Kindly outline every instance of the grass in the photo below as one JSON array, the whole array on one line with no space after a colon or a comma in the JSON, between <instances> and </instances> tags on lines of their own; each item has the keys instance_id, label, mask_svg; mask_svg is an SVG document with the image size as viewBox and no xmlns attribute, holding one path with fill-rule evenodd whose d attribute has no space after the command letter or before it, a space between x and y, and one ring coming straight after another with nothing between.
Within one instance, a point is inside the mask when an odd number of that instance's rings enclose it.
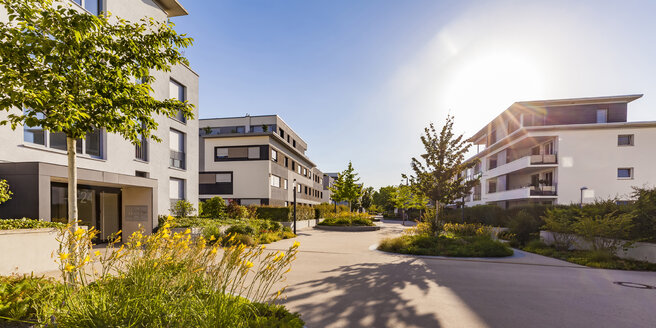
<instances>
[{"instance_id":1,"label":"grass","mask_svg":"<svg viewBox=\"0 0 656 328\"><path fill-rule=\"evenodd\" d=\"M43 221L24 218L20 219L0 219L0 230L8 230L27 229L50 228L60 228L66 225L62 223Z\"/></svg>"},{"instance_id":2,"label":"grass","mask_svg":"<svg viewBox=\"0 0 656 328\"><path fill-rule=\"evenodd\" d=\"M444 235L434 236L426 234L418 235L404 235L399 237L383 239L378 247L379 250L396 253L407 254L458 257L500 257L511 256L513 253L512 249L506 245L487 236L466 236L456 237Z\"/></svg>"},{"instance_id":3,"label":"grass","mask_svg":"<svg viewBox=\"0 0 656 328\"><path fill-rule=\"evenodd\" d=\"M607 251L599 250L560 250L553 247L549 246L538 240L533 240L523 247L522 250L533 253L558 259L577 264L595 268L641 271L656 271L656 263L652 263L628 259L622 259Z\"/></svg>"}]
</instances>

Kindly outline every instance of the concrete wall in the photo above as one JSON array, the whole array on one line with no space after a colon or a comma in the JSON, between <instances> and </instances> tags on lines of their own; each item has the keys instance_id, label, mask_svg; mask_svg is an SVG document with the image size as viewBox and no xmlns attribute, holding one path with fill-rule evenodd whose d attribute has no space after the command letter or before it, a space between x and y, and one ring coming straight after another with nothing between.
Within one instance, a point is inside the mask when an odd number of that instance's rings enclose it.
<instances>
[{"instance_id":1,"label":"concrete wall","mask_svg":"<svg viewBox=\"0 0 656 328\"><path fill-rule=\"evenodd\" d=\"M58 270L58 266L55 260L56 252L59 246L59 242L56 239L59 233L57 229L21 229L19 230L0 230L0 271L0 275L21 274L28 274L33 273L38 274Z\"/></svg>"},{"instance_id":2,"label":"concrete wall","mask_svg":"<svg viewBox=\"0 0 656 328\"><path fill-rule=\"evenodd\" d=\"M650 243L636 242L632 246L626 250L621 249L616 252L616 255L621 258L631 259L656 263L656 244ZM576 236L574 237L574 249L590 250L592 248L589 242L585 241L582 237ZM549 231L540 231L540 238L548 245L554 244L553 232Z\"/></svg>"}]
</instances>

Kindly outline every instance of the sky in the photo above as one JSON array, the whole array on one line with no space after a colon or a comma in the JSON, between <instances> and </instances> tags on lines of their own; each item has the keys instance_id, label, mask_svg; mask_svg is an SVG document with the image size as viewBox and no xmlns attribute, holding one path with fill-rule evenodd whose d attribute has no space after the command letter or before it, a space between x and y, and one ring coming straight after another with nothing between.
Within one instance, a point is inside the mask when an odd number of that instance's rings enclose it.
<instances>
[{"instance_id":1,"label":"sky","mask_svg":"<svg viewBox=\"0 0 656 328\"><path fill-rule=\"evenodd\" d=\"M448 113L455 116L455 131L470 136L516 101L631 94L644 94L643 98L629 104L629 121L656 120L656 19L656 1L466 1L374 0L278 1L264 0L214 1L180 0L191 15L172 19L178 32L194 37L194 45L184 51L193 69L200 74L200 118L277 114L309 144L307 154L323 172L343 171L351 160L364 185L378 187L400 183L402 173L411 173L410 161L424 152L419 138L430 121L440 127Z\"/></svg>"}]
</instances>

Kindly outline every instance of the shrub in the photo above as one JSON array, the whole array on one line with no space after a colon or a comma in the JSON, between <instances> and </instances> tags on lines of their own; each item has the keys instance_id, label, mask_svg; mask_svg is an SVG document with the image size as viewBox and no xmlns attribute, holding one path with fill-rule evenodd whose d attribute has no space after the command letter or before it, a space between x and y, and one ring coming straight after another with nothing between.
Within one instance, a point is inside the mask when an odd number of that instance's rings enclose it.
<instances>
[{"instance_id":1,"label":"shrub","mask_svg":"<svg viewBox=\"0 0 656 328\"><path fill-rule=\"evenodd\" d=\"M261 206L256 209L257 216L260 218L265 219L284 222L290 221L292 216L293 209L290 207L281 207L265 206Z\"/></svg>"},{"instance_id":2,"label":"shrub","mask_svg":"<svg viewBox=\"0 0 656 328\"><path fill-rule=\"evenodd\" d=\"M226 216L226 209L227 207L224 200L220 197L216 196L206 200L202 204L202 210L200 214L202 217L211 218L222 218Z\"/></svg>"},{"instance_id":3,"label":"shrub","mask_svg":"<svg viewBox=\"0 0 656 328\"><path fill-rule=\"evenodd\" d=\"M51 279L47 279L42 277L26 276L18 276L0 277L0 317L11 318L15 320L19 320L23 321L31 319L37 316L39 309L43 304L41 303L51 301L57 294L58 283ZM0 318L0 327L6 321Z\"/></svg>"},{"instance_id":4,"label":"shrub","mask_svg":"<svg viewBox=\"0 0 656 328\"><path fill-rule=\"evenodd\" d=\"M230 202L226 209L226 214L229 218L236 219L243 219L248 218L249 214L249 213L246 207L238 204L234 201L230 201Z\"/></svg>"},{"instance_id":5,"label":"shrub","mask_svg":"<svg viewBox=\"0 0 656 328\"><path fill-rule=\"evenodd\" d=\"M604 250L613 253L621 247L627 247L629 243L622 240L628 236L629 231L633 224L632 221L633 215L629 213L619 214L612 212L604 215L589 216L585 215L579 218L573 225L574 231L583 237L586 241L590 242L594 250Z\"/></svg>"},{"instance_id":6,"label":"shrub","mask_svg":"<svg viewBox=\"0 0 656 328\"><path fill-rule=\"evenodd\" d=\"M66 225L59 222L53 222L43 221L23 218L21 219L0 219L0 230L6 230L27 229L50 228L60 228Z\"/></svg>"},{"instance_id":7,"label":"shrub","mask_svg":"<svg viewBox=\"0 0 656 328\"><path fill-rule=\"evenodd\" d=\"M11 197L13 194L9 189L9 184L5 181L7 180L0 180L0 204L1 204L11 199Z\"/></svg>"},{"instance_id":8,"label":"shrub","mask_svg":"<svg viewBox=\"0 0 656 328\"><path fill-rule=\"evenodd\" d=\"M489 226L485 226L481 224L475 224L467 223L463 224L453 223L445 223L442 229L445 233L460 237L461 236L491 236L491 229Z\"/></svg>"},{"instance_id":9,"label":"shrub","mask_svg":"<svg viewBox=\"0 0 656 328\"><path fill-rule=\"evenodd\" d=\"M322 222L318 223L319 225L332 226L374 226L373 222L370 215L366 213L345 212L341 212L337 214L332 213L328 215Z\"/></svg>"},{"instance_id":10,"label":"shrub","mask_svg":"<svg viewBox=\"0 0 656 328\"><path fill-rule=\"evenodd\" d=\"M513 255L513 250L506 245L498 241L492 240L490 236L485 236L449 237L444 235L438 236L427 234L422 234L418 235L404 235L400 237L383 239L379 245L378 249L391 252L406 254L462 257L501 257Z\"/></svg>"},{"instance_id":11,"label":"shrub","mask_svg":"<svg viewBox=\"0 0 656 328\"><path fill-rule=\"evenodd\" d=\"M541 220L538 219L533 216L526 210L522 210L517 213L518 214L509 220L509 231L517 236L517 241L522 245L526 244L529 240L537 238L539 233L539 229L542 224Z\"/></svg>"},{"instance_id":12,"label":"shrub","mask_svg":"<svg viewBox=\"0 0 656 328\"><path fill-rule=\"evenodd\" d=\"M630 207L632 210L634 225L632 231L631 229L630 237L636 240L649 241L656 242L656 188L650 189L638 188L634 188L633 198L636 198L636 202Z\"/></svg>"},{"instance_id":13,"label":"shrub","mask_svg":"<svg viewBox=\"0 0 656 328\"><path fill-rule=\"evenodd\" d=\"M192 203L186 200L178 200L173 206L170 210L171 214L172 215L179 218L183 217L187 217L193 215L196 211Z\"/></svg>"},{"instance_id":14,"label":"shrub","mask_svg":"<svg viewBox=\"0 0 656 328\"><path fill-rule=\"evenodd\" d=\"M552 236L554 240L554 245L557 249L566 250L571 248L575 241L576 237L574 229L575 217L573 217L570 209L564 208L553 208L547 210L542 218L544 222L543 229L553 232Z\"/></svg>"},{"instance_id":15,"label":"shrub","mask_svg":"<svg viewBox=\"0 0 656 328\"><path fill-rule=\"evenodd\" d=\"M256 228L249 224L245 223L241 223L230 226L227 230L226 228L225 234L227 235L234 234L238 234L254 236L256 233Z\"/></svg>"}]
</instances>

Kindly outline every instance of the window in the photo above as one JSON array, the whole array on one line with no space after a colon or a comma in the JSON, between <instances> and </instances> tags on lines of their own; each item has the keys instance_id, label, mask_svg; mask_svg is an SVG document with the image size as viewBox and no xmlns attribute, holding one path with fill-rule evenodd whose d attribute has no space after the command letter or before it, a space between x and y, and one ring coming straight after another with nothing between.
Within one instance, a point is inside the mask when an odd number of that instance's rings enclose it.
<instances>
[{"instance_id":1,"label":"window","mask_svg":"<svg viewBox=\"0 0 656 328\"><path fill-rule=\"evenodd\" d=\"M299 193L303 192L302 191L302 185L298 184L297 191Z\"/></svg>"},{"instance_id":2,"label":"window","mask_svg":"<svg viewBox=\"0 0 656 328\"><path fill-rule=\"evenodd\" d=\"M297 167L297 172L298 174L302 174L302 168L299 164Z\"/></svg>"},{"instance_id":3,"label":"window","mask_svg":"<svg viewBox=\"0 0 656 328\"><path fill-rule=\"evenodd\" d=\"M544 185L547 186L553 186L553 172L546 172L544 176Z\"/></svg>"},{"instance_id":4,"label":"window","mask_svg":"<svg viewBox=\"0 0 656 328\"><path fill-rule=\"evenodd\" d=\"M277 162L278 161L277 152L276 150L272 149L271 152L271 160L275 162Z\"/></svg>"},{"instance_id":5,"label":"window","mask_svg":"<svg viewBox=\"0 0 656 328\"><path fill-rule=\"evenodd\" d=\"M630 135L618 135L618 146L633 146L634 144L634 135L632 134Z\"/></svg>"},{"instance_id":6,"label":"window","mask_svg":"<svg viewBox=\"0 0 656 328\"><path fill-rule=\"evenodd\" d=\"M633 177L633 168L618 168L617 171L617 177L620 179L632 179Z\"/></svg>"},{"instance_id":7,"label":"window","mask_svg":"<svg viewBox=\"0 0 656 328\"><path fill-rule=\"evenodd\" d=\"M218 173L217 175L216 173L215 182L218 183L231 183L232 181L232 174L230 173Z\"/></svg>"},{"instance_id":8,"label":"window","mask_svg":"<svg viewBox=\"0 0 656 328\"><path fill-rule=\"evenodd\" d=\"M260 148L258 147L249 147L248 150L248 159L260 159Z\"/></svg>"},{"instance_id":9,"label":"window","mask_svg":"<svg viewBox=\"0 0 656 328\"><path fill-rule=\"evenodd\" d=\"M276 130L276 126L274 125L268 125L265 124L261 125L251 125L250 128L250 132L253 133L253 132L257 133L275 132Z\"/></svg>"},{"instance_id":10,"label":"window","mask_svg":"<svg viewBox=\"0 0 656 328\"><path fill-rule=\"evenodd\" d=\"M215 157L218 158L228 158L228 148L215 148Z\"/></svg>"},{"instance_id":11,"label":"window","mask_svg":"<svg viewBox=\"0 0 656 328\"><path fill-rule=\"evenodd\" d=\"M101 157L102 153L102 131L99 129L95 129L92 133L87 133L85 138L83 142L84 144L84 153L89 155L93 157Z\"/></svg>"},{"instance_id":12,"label":"window","mask_svg":"<svg viewBox=\"0 0 656 328\"><path fill-rule=\"evenodd\" d=\"M306 176L308 175L307 169L305 168L303 168L303 175Z\"/></svg>"},{"instance_id":13,"label":"window","mask_svg":"<svg viewBox=\"0 0 656 328\"><path fill-rule=\"evenodd\" d=\"M103 1L101 0L73 0L73 2L81 6L88 11L94 15L99 15L103 8Z\"/></svg>"},{"instance_id":14,"label":"window","mask_svg":"<svg viewBox=\"0 0 656 328\"><path fill-rule=\"evenodd\" d=\"M36 126L30 127L24 124L24 141L30 143L37 144L45 146L46 145L45 140L46 131L43 130L41 126ZM39 119L43 119L44 117L43 113L37 113L36 118ZM23 111L27 112L27 109Z\"/></svg>"},{"instance_id":15,"label":"window","mask_svg":"<svg viewBox=\"0 0 656 328\"><path fill-rule=\"evenodd\" d=\"M293 140L292 139L293 147L296 147L296 142L297 141Z\"/></svg>"},{"instance_id":16,"label":"window","mask_svg":"<svg viewBox=\"0 0 656 328\"><path fill-rule=\"evenodd\" d=\"M290 141L290 137L291 136L287 135L287 140L288 144Z\"/></svg>"},{"instance_id":17,"label":"window","mask_svg":"<svg viewBox=\"0 0 656 328\"><path fill-rule=\"evenodd\" d=\"M307 196L308 192L308 188L306 185L304 188L304 194L306 194Z\"/></svg>"},{"instance_id":18,"label":"window","mask_svg":"<svg viewBox=\"0 0 656 328\"><path fill-rule=\"evenodd\" d=\"M279 129L279 134L283 140L285 137L285 133L283 129Z\"/></svg>"},{"instance_id":19,"label":"window","mask_svg":"<svg viewBox=\"0 0 656 328\"><path fill-rule=\"evenodd\" d=\"M275 187L280 188L280 186L281 178L277 176L273 175L270 178L270 183L272 187Z\"/></svg>"},{"instance_id":20,"label":"window","mask_svg":"<svg viewBox=\"0 0 656 328\"><path fill-rule=\"evenodd\" d=\"M288 167L289 165L289 158L287 157L285 157L284 162L285 167Z\"/></svg>"},{"instance_id":21,"label":"window","mask_svg":"<svg viewBox=\"0 0 656 328\"><path fill-rule=\"evenodd\" d=\"M148 161L148 143L147 139L143 136L139 135L140 144L136 145L135 146L135 158L144 161Z\"/></svg>"},{"instance_id":22,"label":"window","mask_svg":"<svg viewBox=\"0 0 656 328\"><path fill-rule=\"evenodd\" d=\"M284 183L283 186L284 184L284 189L287 190L288 188L288 179L284 179Z\"/></svg>"},{"instance_id":23,"label":"window","mask_svg":"<svg viewBox=\"0 0 656 328\"><path fill-rule=\"evenodd\" d=\"M292 161L292 171L295 171L296 169L296 163Z\"/></svg>"},{"instance_id":24,"label":"window","mask_svg":"<svg viewBox=\"0 0 656 328\"><path fill-rule=\"evenodd\" d=\"M64 132L50 132L49 135L49 147L52 148L62 150L67 150L66 135Z\"/></svg>"},{"instance_id":25,"label":"window","mask_svg":"<svg viewBox=\"0 0 656 328\"><path fill-rule=\"evenodd\" d=\"M170 82L170 87L169 98L178 100L182 102L186 102L186 88L181 84L171 79ZM182 112L178 112L174 118L175 119L181 122L186 122L185 118L182 114Z\"/></svg>"},{"instance_id":26,"label":"window","mask_svg":"<svg viewBox=\"0 0 656 328\"><path fill-rule=\"evenodd\" d=\"M169 195L171 200L180 200L185 199L184 180L176 178L170 178L170 189L169 191L170 195Z\"/></svg>"},{"instance_id":27,"label":"window","mask_svg":"<svg viewBox=\"0 0 656 328\"><path fill-rule=\"evenodd\" d=\"M140 177L147 178L149 177L149 173L148 172L140 171L135 171L135 176Z\"/></svg>"},{"instance_id":28,"label":"window","mask_svg":"<svg viewBox=\"0 0 656 328\"><path fill-rule=\"evenodd\" d=\"M547 155L553 155L554 153L554 145L553 141L549 142L544 145L544 154Z\"/></svg>"},{"instance_id":29,"label":"window","mask_svg":"<svg viewBox=\"0 0 656 328\"><path fill-rule=\"evenodd\" d=\"M185 136L182 132L172 129L171 128L169 137L170 151L170 161L169 165L176 168L185 169Z\"/></svg>"},{"instance_id":30,"label":"window","mask_svg":"<svg viewBox=\"0 0 656 328\"><path fill-rule=\"evenodd\" d=\"M497 181L495 180L489 180L488 183L488 193L495 193L497 188Z\"/></svg>"},{"instance_id":31,"label":"window","mask_svg":"<svg viewBox=\"0 0 656 328\"><path fill-rule=\"evenodd\" d=\"M495 156L490 157L488 161L488 168L489 170L493 169L497 167L497 155L493 155Z\"/></svg>"},{"instance_id":32,"label":"window","mask_svg":"<svg viewBox=\"0 0 656 328\"><path fill-rule=\"evenodd\" d=\"M598 109L596 112L596 122L599 123L607 123L608 110L606 109Z\"/></svg>"}]
</instances>

